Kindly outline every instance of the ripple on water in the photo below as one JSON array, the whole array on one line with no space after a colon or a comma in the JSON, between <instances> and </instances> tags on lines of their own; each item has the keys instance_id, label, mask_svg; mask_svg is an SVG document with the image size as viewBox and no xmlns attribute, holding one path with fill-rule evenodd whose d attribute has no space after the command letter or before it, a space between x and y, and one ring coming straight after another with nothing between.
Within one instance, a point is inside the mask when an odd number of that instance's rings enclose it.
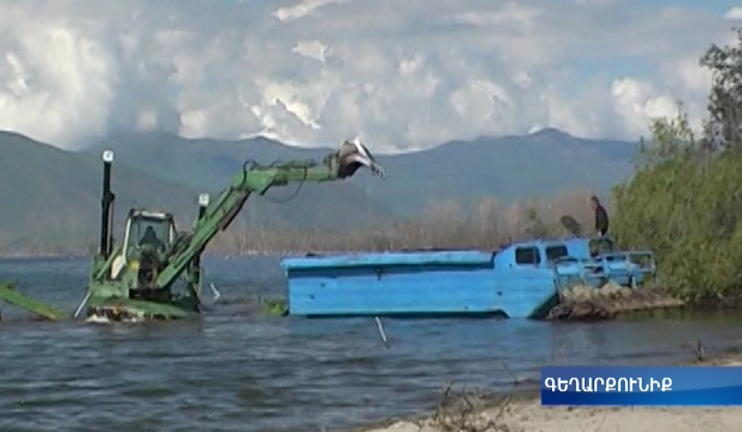
<instances>
[{"instance_id":1,"label":"ripple on water","mask_svg":"<svg viewBox=\"0 0 742 432\"><path fill-rule=\"evenodd\" d=\"M536 386L540 365L552 362L563 364L639 364L666 363L690 358L697 338L712 350L741 344L740 317L695 320L689 317L659 321L639 320L595 324L534 322L526 320L381 320L391 346L384 348L373 318L341 320L267 319L235 315L209 315L194 321L121 325L90 325L13 320L2 323L0 334L0 429L39 432L64 430L261 431L313 431L342 427L432 408L446 385L452 381L461 386L508 390L513 386L511 374ZM88 261L49 261L0 264L0 279L17 278L24 281L24 291L74 310L82 296ZM238 290L253 283L262 292L279 292L282 281L268 278L256 279L265 266L248 260L209 263L225 273L207 272L225 296L244 297L254 294Z\"/></svg>"}]
</instances>

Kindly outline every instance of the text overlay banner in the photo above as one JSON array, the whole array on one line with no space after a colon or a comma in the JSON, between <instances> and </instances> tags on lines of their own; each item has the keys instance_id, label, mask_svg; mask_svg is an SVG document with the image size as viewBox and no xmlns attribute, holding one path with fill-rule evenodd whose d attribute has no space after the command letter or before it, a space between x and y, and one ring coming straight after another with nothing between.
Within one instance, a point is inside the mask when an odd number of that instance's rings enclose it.
<instances>
[{"instance_id":1,"label":"text overlay banner","mask_svg":"<svg viewBox=\"0 0 742 432\"><path fill-rule=\"evenodd\" d=\"M541 405L596 406L742 406L742 367L707 367L701 366L641 367L570 366L565 367L551 366L541 368Z\"/></svg>"}]
</instances>

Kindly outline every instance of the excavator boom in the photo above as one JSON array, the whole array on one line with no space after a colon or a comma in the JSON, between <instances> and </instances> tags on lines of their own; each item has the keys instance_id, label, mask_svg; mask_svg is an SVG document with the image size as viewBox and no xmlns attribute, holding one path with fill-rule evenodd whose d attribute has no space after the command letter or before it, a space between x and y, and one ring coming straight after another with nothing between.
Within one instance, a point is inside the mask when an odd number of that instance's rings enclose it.
<instances>
[{"instance_id":1,"label":"excavator boom","mask_svg":"<svg viewBox=\"0 0 742 432\"><path fill-rule=\"evenodd\" d=\"M206 207L203 215L196 221L193 233L185 249L170 258L170 263L159 275L156 281L156 286L169 286L188 266L195 256L199 255L218 232L226 230L236 215L240 212L249 196L254 193L264 195L270 188L298 182L323 182L339 180L351 175L356 171L348 172L349 165L356 164L372 167L372 171L381 177L385 177L385 171L369 156L360 156L355 149L358 144L346 141L345 153L341 151L327 156L321 165L313 161L291 162L279 165L261 166L253 162L246 162L241 173L234 176L230 187L222 191L218 199Z\"/></svg>"},{"instance_id":2,"label":"excavator boom","mask_svg":"<svg viewBox=\"0 0 742 432\"><path fill-rule=\"evenodd\" d=\"M270 188L274 186L283 185L299 180L314 182L328 181L337 179L328 168L324 166L302 167L280 166L271 168L246 168L241 174L237 175L229 188L222 191L218 199L206 208L203 216L196 221L193 232L188 238L187 246L171 257L170 262L158 276L156 282L156 286L168 286L186 269L193 258L201 253L218 232L226 230L236 215L240 212L250 195L254 193L262 195Z\"/></svg>"}]
</instances>

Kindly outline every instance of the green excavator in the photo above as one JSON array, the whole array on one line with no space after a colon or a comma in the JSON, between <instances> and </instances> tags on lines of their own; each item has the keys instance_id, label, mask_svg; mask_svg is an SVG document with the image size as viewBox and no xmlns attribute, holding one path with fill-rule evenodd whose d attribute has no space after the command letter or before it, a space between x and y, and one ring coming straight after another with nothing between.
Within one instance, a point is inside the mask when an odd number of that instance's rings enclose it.
<instances>
[{"instance_id":1,"label":"green excavator","mask_svg":"<svg viewBox=\"0 0 742 432\"><path fill-rule=\"evenodd\" d=\"M323 161L294 161L281 164L260 165L253 161L247 161L228 187L223 190L214 201L210 201L208 194L199 195L199 211L190 231L179 231L171 213L133 207L129 212L125 225L123 240L120 244L115 244L112 232L115 195L111 190L111 170L114 154L109 149L103 152L103 183L100 246L92 261L87 294L72 316L76 318L86 309L87 321L136 321L146 319L177 319L199 314L202 310L201 293L202 273L201 256L208 244L219 232L227 229L251 195L263 195L271 188L295 183L336 181L352 177L362 166L384 179L387 174L364 145L356 139L345 141L338 151L328 154ZM0 290L0 298L51 320L70 317L27 297L8 286Z\"/></svg>"}]
</instances>

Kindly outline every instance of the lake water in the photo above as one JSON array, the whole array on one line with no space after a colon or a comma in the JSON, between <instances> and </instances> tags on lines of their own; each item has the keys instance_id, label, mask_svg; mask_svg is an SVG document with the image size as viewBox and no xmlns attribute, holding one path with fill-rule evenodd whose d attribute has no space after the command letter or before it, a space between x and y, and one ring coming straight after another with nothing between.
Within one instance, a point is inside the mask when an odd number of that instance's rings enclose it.
<instances>
[{"instance_id":1,"label":"lake water","mask_svg":"<svg viewBox=\"0 0 742 432\"><path fill-rule=\"evenodd\" d=\"M198 320L161 323L102 325L77 322L43 322L7 305L2 308L3 320L0 324L0 430L26 431L145 430L170 431L313 431L341 429L394 416L410 414L433 408L442 389L449 383L494 391L510 389L513 375L537 385L539 367L546 364L660 364L691 359L696 341L701 338L709 352L742 345L741 319L734 316L695 316L660 320L636 319L591 324L538 322L525 320L383 320L390 347L384 347L373 319L311 320L296 318L258 318L242 312L239 304L215 308ZM18 289L72 312L86 293L88 261L83 259L0 260L0 280L15 279L21 282ZM257 295L284 296L285 284L276 258L242 258L229 260L206 258L206 282L213 282L225 298L243 298Z\"/></svg>"}]
</instances>

